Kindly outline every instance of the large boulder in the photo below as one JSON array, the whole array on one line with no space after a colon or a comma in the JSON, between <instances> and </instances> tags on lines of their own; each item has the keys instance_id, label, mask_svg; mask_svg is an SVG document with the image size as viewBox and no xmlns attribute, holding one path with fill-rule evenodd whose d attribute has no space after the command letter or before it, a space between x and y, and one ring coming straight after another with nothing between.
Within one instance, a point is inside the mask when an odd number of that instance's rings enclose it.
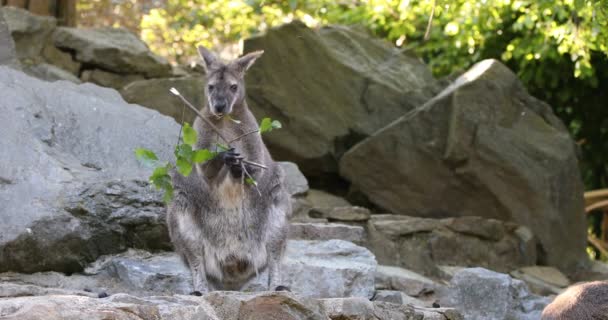
<instances>
[{"instance_id":1,"label":"large boulder","mask_svg":"<svg viewBox=\"0 0 608 320\"><path fill-rule=\"evenodd\" d=\"M585 263L586 225L583 210L583 187L578 166L575 144L565 127L546 104L529 95L514 73L498 61L486 60L475 65L441 93L421 107L410 112L350 149L341 159L340 172L376 204L394 213L426 217L465 216L480 216L513 222L529 227L540 242L539 262L570 272Z\"/></svg>"},{"instance_id":2,"label":"large boulder","mask_svg":"<svg viewBox=\"0 0 608 320\"><path fill-rule=\"evenodd\" d=\"M133 151L136 147L145 147L156 151L162 159L168 160L180 128L172 119L152 110L125 103L116 91L89 84L79 85L63 81L50 83L38 80L7 67L0 67L0 136L0 203L0 271L11 271L31 272L49 270L72 272L82 270L87 263L96 259L99 255L119 252L131 246L151 249L169 249L167 233L163 223L163 205L160 195L149 187L145 179L151 173L136 161Z\"/></svg>"},{"instance_id":3,"label":"large boulder","mask_svg":"<svg viewBox=\"0 0 608 320\"><path fill-rule=\"evenodd\" d=\"M439 277L445 275L438 265L474 267L479 266L502 272L508 272L517 268L534 264L537 259L536 242L529 229L512 223L478 217L464 217L440 219L423 218L398 215L379 214L372 215L366 226L367 240L366 246L374 253L381 264L400 266L430 276Z\"/></svg>"},{"instance_id":4,"label":"large boulder","mask_svg":"<svg viewBox=\"0 0 608 320\"><path fill-rule=\"evenodd\" d=\"M205 100L204 92L205 80L203 77L195 76L189 77L152 79L135 81L129 84L120 91L125 100L131 103L135 103L156 110L165 115L173 117L178 122L186 121L192 124L196 116L181 100L174 95L170 94L169 90L174 87L195 106L199 108L203 107Z\"/></svg>"},{"instance_id":5,"label":"large boulder","mask_svg":"<svg viewBox=\"0 0 608 320\"><path fill-rule=\"evenodd\" d=\"M55 46L61 49L74 51L76 60L109 71L121 74L141 74L147 77L159 77L171 75L171 67L167 60L152 53L144 42L126 29L118 28L107 28L81 29L65 27L58 27L53 34L53 42Z\"/></svg>"},{"instance_id":6,"label":"large boulder","mask_svg":"<svg viewBox=\"0 0 608 320\"><path fill-rule=\"evenodd\" d=\"M277 159L295 161L308 177L329 172L334 174L337 170L337 159L353 144L376 131L406 112L422 104L434 95L437 85L428 68L419 60L394 48L389 44L366 34L347 27L335 26L322 28L318 30L309 29L302 22L294 22L268 31L265 35L245 40L244 51L265 50L264 54L248 72L246 79L249 103L256 117L269 116L285 124L284 129L268 134L265 138Z\"/></svg>"}]
</instances>

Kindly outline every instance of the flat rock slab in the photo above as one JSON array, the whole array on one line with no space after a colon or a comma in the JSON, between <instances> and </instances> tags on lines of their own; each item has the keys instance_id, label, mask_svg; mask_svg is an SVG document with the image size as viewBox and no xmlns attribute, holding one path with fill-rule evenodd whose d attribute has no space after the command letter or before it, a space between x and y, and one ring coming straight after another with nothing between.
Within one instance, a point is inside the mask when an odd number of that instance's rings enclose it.
<instances>
[{"instance_id":1,"label":"flat rock slab","mask_svg":"<svg viewBox=\"0 0 608 320\"><path fill-rule=\"evenodd\" d=\"M374 273L377 264L373 255L366 249L350 242L339 240L317 241L289 240L283 264L282 275L283 283L301 296L321 298L340 297L360 297L371 298L374 293ZM166 294L186 294L192 291L190 273L176 253L161 253L153 254L139 250L130 250L121 254L104 256L88 267L83 275L74 276L74 282L70 284L70 277L59 276L55 273L41 273L36 276L20 275L0 275L0 279L17 283L47 286L61 285L64 289L105 291L109 294L124 292L139 295ZM263 271L242 289L245 291L267 291L267 272Z\"/></svg>"},{"instance_id":2,"label":"flat rock slab","mask_svg":"<svg viewBox=\"0 0 608 320\"><path fill-rule=\"evenodd\" d=\"M402 291L408 295L414 297L419 297L428 295L433 293L442 286L431 279L412 271L403 268L391 266L379 265L375 274L376 284L376 288L396 290Z\"/></svg>"},{"instance_id":3,"label":"flat rock slab","mask_svg":"<svg viewBox=\"0 0 608 320\"><path fill-rule=\"evenodd\" d=\"M4 319L36 320L91 319L122 320L145 319L172 320L324 320L330 319L353 320L365 319L384 320L463 320L462 316L455 310L443 308L431 309L380 302L374 302L361 298L327 299L316 300L288 293L264 292L260 293L214 292L201 297L179 295L139 297L125 294L119 294L103 299L72 295L32 296L0 299L0 313Z\"/></svg>"},{"instance_id":4,"label":"flat rock slab","mask_svg":"<svg viewBox=\"0 0 608 320\"><path fill-rule=\"evenodd\" d=\"M291 239L308 240L325 240L338 239L348 241L359 244L363 243L365 240L365 232L363 227L336 223L318 223L294 222L290 224L289 237Z\"/></svg>"},{"instance_id":5,"label":"flat rock slab","mask_svg":"<svg viewBox=\"0 0 608 320\"><path fill-rule=\"evenodd\" d=\"M89 64L107 70L124 74L142 74L148 77L157 77L168 76L171 72L171 67L167 60L152 53L144 42L128 30L120 28L102 28L86 29L63 27L58 27L53 34L53 43L57 48L73 50L77 61Z\"/></svg>"}]
</instances>

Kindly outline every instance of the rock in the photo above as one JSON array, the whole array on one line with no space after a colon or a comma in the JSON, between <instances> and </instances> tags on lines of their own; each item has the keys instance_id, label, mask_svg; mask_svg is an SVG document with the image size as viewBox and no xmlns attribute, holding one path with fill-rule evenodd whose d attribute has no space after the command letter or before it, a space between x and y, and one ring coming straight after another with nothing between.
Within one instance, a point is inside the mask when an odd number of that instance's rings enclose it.
<instances>
[{"instance_id":1,"label":"rock","mask_svg":"<svg viewBox=\"0 0 608 320\"><path fill-rule=\"evenodd\" d=\"M159 194L143 182L150 173L150 169L143 168L135 159L133 151L137 146L155 150L161 159L168 160L180 129L173 120L148 109L125 103L117 92L90 84L78 85L62 81L50 83L38 80L6 67L0 68L0 112L3 116L0 120L0 150L4 150L0 155L0 200L3 204L0 210L0 271L32 272L50 270L72 273L82 270L84 266L101 255L119 252L131 246L149 249L168 249L168 239L164 222L164 205Z\"/></svg>"},{"instance_id":2,"label":"rock","mask_svg":"<svg viewBox=\"0 0 608 320\"><path fill-rule=\"evenodd\" d=\"M205 103L204 90L205 81L203 77L193 76L187 77L141 80L133 82L124 87L121 93L127 102L138 104L156 110L165 115L173 117L179 124L182 120L192 124L196 116L180 99L169 93L170 88L175 87L187 99L196 107L203 107Z\"/></svg>"},{"instance_id":3,"label":"rock","mask_svg":"<svg viewBox=\"0 0 608 320\"><path fill-rule=\"evenodd\" d=\"M370 217L371 213L369 209L361 207L355 206L348 206L344 207L329 207L313 208L310 212L310 216L317 218L325 218L331 221L341 221L358 222L367 221Z\"/></svg>"},{"instance_id":4,"label":"rock","mask_svg":"<svg viewBox=\"0 0 608 320\"><path fill-rule=\"evenodd\" d=\"M101 86L113 88L118 90L133 82L144 79L143 75L131 74L126 75L113 73L98 69L90 69L82 72L81 77L83 81L92 82Z\"/></svg>"},{"instance_id":5,"label":"rock","mask_svg":"<svg viewBox=\"0 0 608 320\"><path fill-rule=\"evenodd\" d=\"M192 286L192 282L189 269L181 260L179 256L173 253L161 253L153 255L144 251L129 250L128 252L111 256L105 256L96 261L94 264L86 269L86 274L94 274L115 279L122 283L131 290L149 292L156 294L188 294L193 291Z\"/></svg>"},{"instance_id":6,"label":"rock","mask_svg":"<svg viewBox=\"0 0 608 320\"><path fill-rule=\"evenodd\" d=\"M98 67L102 69L122 74L141 74L147 77L161 77L171 75L171 66L166 60L152 53L144 42L135 35L125 29L119 28L108 28L80 29L64 27L58 27L53 34L53 44L61 50L73 50L77 61Z\"/></svg>"},{"instance_id":7,"label":"rock","mask_svg":"<svg viewBox=\"0 0 608 320\"><path fill-rule=\"evenodd\" d=\"M46 44L50 35L56 27L56 20L50 17L35 15L25 10L10 6L0 7L0 15L3 15L13 38L17 55L20 60L39 61L42 50Z\"/></svg>"},{"instance_id":8,"label":"rock","mask_svg":"<svg viewBox=\"0 0 608 320\"><path fill-rule=\"evenodd\" d=\"M75 83L81 83L80 79L75 76L67 71L50 64L44 63L32 65L24 65L22 70L29 75L45 81L52 81L50 82L61 80L69 81Z\"/></svg>"},{"instance_id":9,"label":"rock","mask_svg":"<svg viewBox=\"0 0 608 320\"><path fill-rule=\"evenodd\" d=\"M372 215L366 226L368 241L365 245L374 253L381 264L399 266L433 277L440 277L444 273L436 266L440 265L463 266L482 266L496 271L507 272L517 268L534 264L537 259L535 241L527 229L512 223L476 217L466 217L439 219L423 218L386 214L384 215ZM470 227L464 226L470 223Z\"/></svg>"},{"instance_id":10,"label":"rock","mask_svg":"<svg viewBox=\"0 0 608 320\"><path fill-rule=\"evenodd\" d=\"M20 297L29 296L59 295L75 295L93 297L97 297L97 294L91 293L92 292L80 291L68 290L56 288L51 288L43 287L32 285L24 285L12 283L8 283L2 282L0 285L0 298Z\"/></svg>"},{"instance_id":11,"label":"rock","mask_svg":"<svg viewBox=\"0 0 608 320\"><path fill-rule=\"evenodd\" d=\"M308 182L306 178L300 171L296 163L289 162L278 162L283 169L285 176L284 184L288 192L292 196L298 196L303 195L307 193L309 189Z\"/></svg>"},{"instance_id":12,"label":"rock","mask_svg":"<svg viewBox=\"0 0 608 320\"><path fill-rule=\"evenodd\" d=\"M558 294L562 292L564 288L570 285L570 282L566 276L558 270L556 268L543 266L531 266L529 267L524 267L513 271L509 274L515 278L522 280L530 287L531 291L537 294L542 295Z\"/></svg>"},{"instance_id":13,"label":"rock","mask_svg":"<svg viewBox=\"0 0 608 320\"><path fill-rule=\"evenodd\" d=\"M353 296L371 298L374 292L374 272L376 265L373 255L366 249L342 240L317 241L289 240L283 264L282 275L283 283L300 296L322 298ZM124 292L137 295L185 294L192 291L190 272L176 253L158 253L152 254L139 250L130 250L123 253L102 257L85 269L88 281L84 281L81 277L76 277L73 283L69 283L70 279L62 278L56 280L57 274L40 274L36 277L10 276L0 276L2 280L41 286L60 286L65 289L82 290L92 287L101 288L109 294ZM245 291L267 291L267 272L263 271L242 289Z\"/></svg>"},{"instance_id":14,"label":"rock","mask_svg":"<svg viewBox=\"0 0 608 320\"><path fill-rule=\"evenodd\" d=\"M73 60L72 55L68 52L63 51L58 49L52 44L48 44L43 48L42 54L45 60L49 63L70 73L75 76L79 76L82 63Z\"/></svg>"},{"instance_id":15,"label":"rock","mask_svg":"<svg viewBox=\"0 0 608 320\"><path fill-rule=\"evenodd\" d=\"M279 133L270 132L265 138L273 154L278 159L296 162L308 177L337 172L337 160L350 146L391 122L398 116L422 104L437 92L437 84L430 71L420 60L403 54L389 43L378 40L369 35L347 27L335 26L322 28L318 30L308 29L302 22L294 22L270 30L263 36L247 39L244 44L244 51L265 50L264 54L248 72L246 80L250 105L256 117L267 116L287 124Z\"/></svg>"},{"instance_id":16,"label":"rock","mask_svg":"<svg viewBox=\"0 0 608 320\"><path fill-rule=\"evenodd\" d=\"M497 320L522 319L539 319L543 308L549 303L549 299L533 295L528 290L527 286L522 281L512 278L505 274L498 273L482 268L471 268L460 271L451 280L449 288L442 298L440 304L454 307L460 310L466 319L475 320L493 319Z\"/></svg>"},{"instance_id":17,"label":"rock","mask_svg":"<svg viewBox=\"0 0 608 320\"><path fill-rule=\"evenodd\" d=\"M13 67L18 67L19 64L15 50L15 45L10 32L8 24L5 20L4 16L0 11L0 65L7 65Z\"/></svg>"},{"instance_id":18,"label":"rock","mask_svg":"<svg viewBox=\"0 0 608 320\"><path fill-rule=\"evenodd\" d=\"M442 308L432 309L387 303L382 301L370 302L369 300L361 298L336 298L334 299L324 299L320 300L320 304L330 319L350 320L373 319L384 319L399 320L414 319L459 320L463 318L455 309Z\"/></svg>"},{"instance_id":19,"label":"rock","mask_svg":"<svg viewBox=\"0 0 608 320\"><path fill-rule=\"evenodd\" d=\"M430 279L407 269L396 267L379 265L376 271L375 276L376 288L396 290L402 291L409 296L416 297L422 297L433 293L441 286Z\"/></svg>"},{"instance_id":20,"label":"rock","mask_svg":"<svg viewBox=\"0 0 608 320\"><path fill-rule=\"evenodd\" d=\"M432 304L413 297L411 297L400 291L394 290L377 290L372 300L377 301L386 302L401 305L405 305L405 304L414 306L425 307L431 307Z\"/></svg>"},{"instance_id":21,"label":"rock","mask_svg":"<svg viewBox=\"0 0 608 320\"><path fill-rule=\"evenodd\" d=\"M325 240L338 239L360 244L364 243L366 239L363 227L334 223L303 223L293 222L290 224L289 237L290 239L311 240Z\"/></svg>"},{"instance_id":22,"label":"rock","mask_svg":"<svg viewBox=\"0 0 608 320\"><path fill-rule=\"evenodd\" d=\"M539 255L540 263L557 267L564 272L571 272L585 265L586 224L584 215L572 213L583 212L583 187L577 161L575 144L568 131L547 105L528 94L516 75L498 61L486 60L475 65L441 93L427 103L395 121L349 150L340 161L340 173L377 205L394 213L424 217L477 216L515 222L529 228L540 242L543 254Z\"/></svg>"}]
</instances>

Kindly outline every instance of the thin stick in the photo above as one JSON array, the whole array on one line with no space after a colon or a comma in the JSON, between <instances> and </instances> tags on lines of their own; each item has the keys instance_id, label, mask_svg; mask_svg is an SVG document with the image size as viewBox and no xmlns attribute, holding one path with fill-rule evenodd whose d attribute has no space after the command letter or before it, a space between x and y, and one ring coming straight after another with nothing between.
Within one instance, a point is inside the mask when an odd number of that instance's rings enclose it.
<instances>
[{"instance_id":1,"label":"thin stick","mask_svg":"<svg viewBox=\"0 0 608 320\"><path fill-rule=\"evenodd\" d=\"M232 144L231 143L240 139L246 136L260 131L259 129L257 129L244 133L229 141L228 144Z\"/></svg>"},{"instance_id":2,"label":"thin stick","mask_svg":"<svg viewBox=\"0 0 608 320\"><path fill-rule=\"evenodd\" d=\"M223 141L227 143L230 148L230 142L210 120L205 117L185 98L181 95L177 89L171 87L170 92L178 97L191 109L204 121L209 125L212 129ZM247 160L243 160L241 161L250 165L265 169L268 169L268 167L262 164L261 164Z\"/></svg>"},{"instance_id":3,"label":"thin stick","mask_svg":"<svg viewBox=\"0 0 608 320\"><path fill-rule=\"evenodd\" d=\"M244 165L242 165L243 172L252 180L255 188L259 195L261 196L261 193L257 185L257 182L255 180L249 173Z\"/></svg>"},{"instance_id":4,"label":"thin stick","mask_svg":"<svg viewBox=\"0 0 608 320\"><path fill-rule=\"evenodd\" d=\"M225 137L215 125L208 119L201 114L190 102L181 95L177 89L171 87L170 92L178 97L192 110L204 121L215 131L222 140L227 143L230 144L229 140Z\"/></svg>"},{"instance_id":5,"label":"thin stick","mask_svg":"<svg viewBox=\"0 0 608 320\"><path fill-rule=\"evenodd\" d=\"M432 10L430 15L425 33L424 37L424 41L426 41L429 39L432 22L435 10L436 4L436 0L433 0Z\"/></svg>"}]
</instances>

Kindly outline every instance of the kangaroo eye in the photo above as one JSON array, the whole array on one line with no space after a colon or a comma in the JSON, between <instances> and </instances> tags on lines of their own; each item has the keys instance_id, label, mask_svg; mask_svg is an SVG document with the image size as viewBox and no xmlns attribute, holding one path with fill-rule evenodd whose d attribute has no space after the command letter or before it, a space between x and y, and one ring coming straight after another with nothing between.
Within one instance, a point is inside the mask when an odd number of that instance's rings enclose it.
<instances>
[{"instance_id":1,"label":"kangaroo eye","mask_svg":"<svg viewBox=\"0 0 608 320\"><path fill-rule=\"evenodd\" d=\"M237 85L236 84L232 84L230 87L230 88L233 92L237 90Z\"/></svg>"},{"instance_id":2,"label":"kangaroo eye","mask_svg":"<svg viewBox=\"0 0 608 320\"><path fill-rule=\"evenodd\" d=\"M214 89L214 85L208 85L208 90L211 91Z\"/></svg>"}]
</instances>

